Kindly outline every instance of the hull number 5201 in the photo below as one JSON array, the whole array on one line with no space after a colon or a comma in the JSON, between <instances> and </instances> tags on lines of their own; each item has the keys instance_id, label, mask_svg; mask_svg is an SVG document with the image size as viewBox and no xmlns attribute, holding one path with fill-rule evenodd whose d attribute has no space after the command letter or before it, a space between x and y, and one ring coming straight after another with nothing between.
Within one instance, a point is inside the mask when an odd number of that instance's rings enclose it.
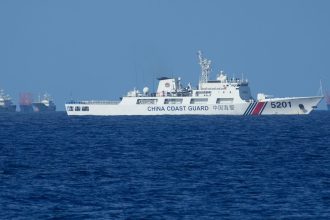
<instances>
[{"instance_id":1,"label":"hull number 5201","mask_svg":"<svg viewBox=\"0 0 330 220\"><path fill-rule=\"evenodd\" d=\"M291 108L291 102L271 102L271 107L274 108L287 108L287 107Z\"/></svg>"}]
</instances>

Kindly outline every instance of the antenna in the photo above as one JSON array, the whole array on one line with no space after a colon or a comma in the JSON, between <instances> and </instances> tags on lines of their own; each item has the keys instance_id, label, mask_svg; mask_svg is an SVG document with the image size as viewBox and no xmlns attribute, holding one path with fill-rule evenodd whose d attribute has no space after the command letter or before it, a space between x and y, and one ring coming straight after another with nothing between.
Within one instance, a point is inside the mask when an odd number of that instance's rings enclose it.
<instances>
[{"instance_id":1,"label":"antenna","mask_svg":"<svg viewBox=\"0 0 330 220\"><path fill-rule=\"evenodd\" d=\"M322 80L320 80L320 86L321 96L324 96L323 88L322 84Z\"/></svg>"},{"instance_id":2,"label":"antenna","mask_svg":"<svg viewBox=\"0 0 330 220\"><path fill-rule=\"evenodd\" d=\"M205 58L202 56L202 52L200 50L198 51L199 63L201 67L201 74L200 83L206 83L208 81L209 75L211 71L211 60L209 60Z\"/></svg>"},{"instance_id":3,"label":"antenna","mask_svg":"<svg viewBox=\"0 0 330 220\"><path fill-rule=\"evenodd\" d=\"M155 92L155 74L153 70L153 74L152 72L153 75L152 80L152 92Z\"/></svg>"},{"instance_id":4,"label":"antenna","mask_svg":"<svg viewBox=\"0 0 330 220\"><path fill-rule=\"evenodd\" d=\"M139 86L138 85L138 75L137 71L136 62L134 62L134 66L135 80L135 85Z\"/></svg>"},{"instance_id":5,"label":"antenna","mask_svg":"<svg viewBox=\"0 0 330 220\"><path fill-rule=\"evenodd\" d=\"M70 101L73 101L73 95L71 90L69 95L70 97Z\"/></svg>"},{"instance_id":6,"label":"antenna","mask_svg":"<svg viewBox=\"0 0 330 220\"><path fill-rule=\"evenodd\" d=\"M322 83L322 82L320 79L320 86L318 92L319 95L320 93L320 96L324 96L323 88Z\"/></svg>"}]
</instances>

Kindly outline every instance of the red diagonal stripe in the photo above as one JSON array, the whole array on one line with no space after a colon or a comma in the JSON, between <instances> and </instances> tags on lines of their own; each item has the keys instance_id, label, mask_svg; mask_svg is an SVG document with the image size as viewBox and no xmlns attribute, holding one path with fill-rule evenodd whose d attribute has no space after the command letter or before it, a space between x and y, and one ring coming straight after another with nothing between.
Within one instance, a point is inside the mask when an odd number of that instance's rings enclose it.
<instances>
[{"instance_id":1,"label":"red diagonal stripe","mask_svg":"<svg viewBox=\"0 0 330 220\"><path fill-rule=\"evenodd\" d=\"M254 109L252 113L252 115L258 115L260 112L262 108L265 103L266 102L259 102Z\"/></svg>"}]
</instances>

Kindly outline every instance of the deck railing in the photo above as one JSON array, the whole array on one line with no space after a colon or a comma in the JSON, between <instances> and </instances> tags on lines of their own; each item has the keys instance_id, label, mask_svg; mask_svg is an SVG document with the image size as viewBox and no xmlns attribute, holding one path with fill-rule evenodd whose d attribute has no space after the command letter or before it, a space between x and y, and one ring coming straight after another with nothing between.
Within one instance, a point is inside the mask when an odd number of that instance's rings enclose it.
<instances>
[{"instance_id":1,"label":"deck railing","mask_svg":"<svg viewBox=\"0 0 330 220\"><path fill-rule=\"evenodd\" d=\"M66 103L69 104L79 104L94 105L92 104L101 105L116 105L120 103L120 101L116 101L100 100L91 100L89 101L71 101Z\"/></svg>"}]
</instances>

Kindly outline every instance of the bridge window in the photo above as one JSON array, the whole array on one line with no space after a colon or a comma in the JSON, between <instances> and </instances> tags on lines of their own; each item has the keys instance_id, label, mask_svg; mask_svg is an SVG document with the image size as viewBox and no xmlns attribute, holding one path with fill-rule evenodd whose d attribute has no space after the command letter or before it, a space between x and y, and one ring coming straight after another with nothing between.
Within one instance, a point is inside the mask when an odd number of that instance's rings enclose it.
<instances>
[{"instance_id":1,"label":"bridge window","mask_svg":"<svg viewBox=\"0 0 330 220\"><path fill-rule=\"evenodd\" d=\"M89 111L89 107L87 106L83 106L82 109L82 111Z\"/></svg>"},{"instance_id":2,"label":"bridge window","mask_svg":"<svg viewBox=\"0 0 330 220\"><path fill-rule=\"evenodd\" d=\"M73 111L74 110L73 106L68 106L67 109L67 111Z\"/></svg>"},{"instance_id":3,"label":"bridge window","mask_svg":"<svg viewBox=\"0 0 330 220\"><path fill-rule=\"evenodd\" d=\"M196 96L211 96L211 91L196 91Z\"/></svg>"},{"instance_id":4,"label":"bridge window","mask_svg":"<svg viewBox=\"0 0 330 220\"><path fill-rule=\"evenodd\" d=\"M193 98L192 100L191 98L190 104L206 104L208 102L208 98Z\"/></svg>"},{"instance_id":5,"label":"bridge window","mask_svg":"<svg viewBox=\"0 0 330 220\"><path fill-rule=\"evenodd\" d=\"M182 104L183 100L184 99L165 99L164 104Z\"/></svg>"},{"instance_id":6,"label":"bridge window","mask_svg":"<svg viewBox=\"0 0 330 220\"><path fill-rule=\"evenodd\" d=\"M143 104L148 105L153 104L157 104L157 99L138 99L137 102L137 104Z\"/></svg>"},{"instance_id":7,"label":"bridge window","mask_svg":"<svg viewBox=\"0 0 330 220\"><path fill-rule=\"evenodd\" d=\"M218 98L216 101L217 104L232 104L233 102L233 98Z\"/></svg>"},{"instance_id":8,"label":"bridge window","mask_svg":"<svg viewBox=\"0 0 330 220\"><path fill-rule=\"evenodd\" d=\"M78 106L76 106L75 109L75 111L80 111L80 107Z\"/></svg>"}]
</instances>

